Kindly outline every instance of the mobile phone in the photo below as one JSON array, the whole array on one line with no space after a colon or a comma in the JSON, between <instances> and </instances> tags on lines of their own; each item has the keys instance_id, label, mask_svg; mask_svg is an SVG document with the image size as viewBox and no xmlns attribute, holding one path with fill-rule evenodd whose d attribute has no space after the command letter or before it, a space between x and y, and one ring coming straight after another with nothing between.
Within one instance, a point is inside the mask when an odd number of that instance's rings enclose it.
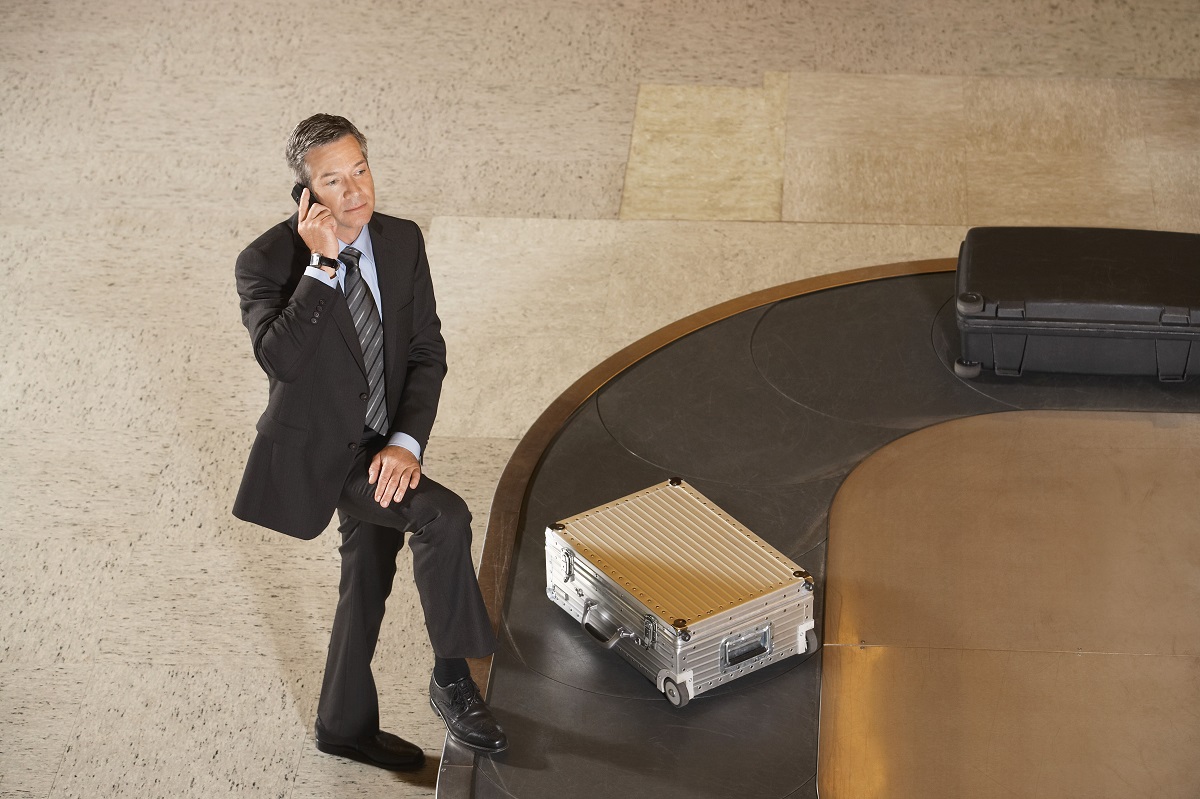
<instances>
[{"instance_id":1,"label":"mobile phone","mask_svg":"<svg viewBox=\"0 0 1200 799\"><path fill-rule=\"evenodd\" d=\"M296 183L291 190L291 195L294 201L299 205L303 191L306 187L302 184ZM310 187L310 206L319 202L314 193Z\"/></svg>"}]
</instances>

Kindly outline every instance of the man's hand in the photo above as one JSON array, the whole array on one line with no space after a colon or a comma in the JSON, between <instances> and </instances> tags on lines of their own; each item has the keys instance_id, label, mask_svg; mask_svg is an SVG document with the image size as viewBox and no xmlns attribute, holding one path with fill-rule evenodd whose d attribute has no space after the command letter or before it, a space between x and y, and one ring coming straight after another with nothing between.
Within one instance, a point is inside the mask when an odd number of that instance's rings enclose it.
<instances>
[{"instance_id":1,"label":"man's hand","mask_svg":"<svg viewBox=\"0 0 1200 799\"><path fill-rule=\"evenodd\" d=\"M298 220L298 232L311 251L336 260L340 250L336 234L336 221L330 209L312 200L312 194L306 186L302 192L299 204Z\"/></svg>"},{"instance_id":2,"label":"man's hand","mask_svg":"<svg viewBox=\"0 0 1200 799\"><path fill-rule=\"evenodd\" d=\"M374 498L384 509L393 501L400 502L408 489L418 486L421 474L421 465L413 453L401 446L386 446L373 457L369 467L369 483L376 486Z\"/></svg>"}]
</instances>

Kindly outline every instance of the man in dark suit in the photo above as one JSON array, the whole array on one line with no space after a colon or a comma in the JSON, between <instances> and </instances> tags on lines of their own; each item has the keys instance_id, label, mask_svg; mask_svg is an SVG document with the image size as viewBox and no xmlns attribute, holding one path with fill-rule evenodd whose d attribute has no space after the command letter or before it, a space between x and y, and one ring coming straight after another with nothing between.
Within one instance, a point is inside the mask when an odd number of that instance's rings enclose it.
<instances>
[{"instance_id":1,"label":"man in dark suit","mask_svg":"<svg viewBox=\"0 0 1200 799\"><path fill-rule=\"evenodd\" d=\"M301 190L297 214L267 231L239 254L235 271L243 322L249 331L255 357L269 378L269 402L261 418L233 511L238 518L306 540L319 535L337 509L342 537L340 589L315 727L319 750L396 770L420 769L425 759L420 748L379 728L377 692L370 667L405 532L410 534L416 582L436 660L430 684L431 703L455 741L484 752L502 751L508 743L470 676L465 658L490 655L497 645L470 559L471 515L460 497L423 474L420 458L432 429L447 363L422 236L416 223L374 213L374 189L364 136L345 118L320 114L300 122L289 139L285 154Z\"/></svg>"}]
</instances>

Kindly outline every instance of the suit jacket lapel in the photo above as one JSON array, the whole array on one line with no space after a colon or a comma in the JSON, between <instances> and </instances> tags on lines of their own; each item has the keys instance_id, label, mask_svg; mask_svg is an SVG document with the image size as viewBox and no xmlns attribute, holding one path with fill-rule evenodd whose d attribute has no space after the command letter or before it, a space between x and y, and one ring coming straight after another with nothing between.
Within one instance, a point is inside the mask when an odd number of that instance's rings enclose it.
<instances>
[{"instance_id":1,"label":"suit jacket lapel","mask_svg":"<svg viewBox=\"0 0 1200 799\"><path fill-rule=\"evenodd\" d=\"M402 339L403 334L400 330L400 311L404 304L402 298L406 272L402 268L402 252L398 243L385 232L377 218L373 216L368 224L379 284L384 341L385 385L390 399L393 394L396 376L404 374L395 370L406 366L398 360L402 354L397 352L394 342ZM393 404L389 400L389 413Z\"/></svg>"},{"instance_id":2,"label":"suit jacket lapel","mask_svg":"<svg viewBox=\"0 0 1200 799\"><path fill-rule=\"evenodd\" d=\"M355 326L344 295L339 287L338 292L340 296L334 304L332 312L338 328L341 333L357 364L365 377L367 373L361 345Z\"/></svg>"}]
</instances>

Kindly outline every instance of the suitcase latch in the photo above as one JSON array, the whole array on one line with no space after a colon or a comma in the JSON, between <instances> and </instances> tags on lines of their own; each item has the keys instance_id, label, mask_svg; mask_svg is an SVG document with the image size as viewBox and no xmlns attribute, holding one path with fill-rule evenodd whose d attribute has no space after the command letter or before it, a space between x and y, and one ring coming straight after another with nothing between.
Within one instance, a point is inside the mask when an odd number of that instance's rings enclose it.
<instances>
[{"instance_id":1,"label":"suitcase latch","mask_svg":"<svg viewBox=\"0 0 1200 799\"><path fill-rule=\"evenodd\" d=\"M569 582L573 580L574 576L574 553L570 550L563 550L562 573L562 582Z\"/></svg>"},{"instance_id":2,"label":"suitcase latch","mask_svg":"<svg viewBox=\"0 0 1200 799\"><path fill-rule=\"evenodd\" d=\"M1023 303L1000 303L997 308L997 318L1024 319L1026 310Z\"/></svg>"},{"instance_id":3,"label":"suitcase latch","mask_svg":"<svg viewBox=\"0 0 1200 799\"><path fill-rule=\"evenodd\" d=\"M1189 309L1184 307L1165 307L1160 317L1160 323L1164 325L1190 325L1190 316Z\"/></svg>"},{"instance_id":4,"label":"suitcase latch","mask_svg":"<svg viewBox=\"0 0 1200 799\"><path fill-rule=\"evenodd\" d=\"M650 614L645 614L643 621L643 635L640 642L642 646L648 649L653 649L657 643L658 631L658 626L656 618Z\"/></svg>"}]
</instances>

